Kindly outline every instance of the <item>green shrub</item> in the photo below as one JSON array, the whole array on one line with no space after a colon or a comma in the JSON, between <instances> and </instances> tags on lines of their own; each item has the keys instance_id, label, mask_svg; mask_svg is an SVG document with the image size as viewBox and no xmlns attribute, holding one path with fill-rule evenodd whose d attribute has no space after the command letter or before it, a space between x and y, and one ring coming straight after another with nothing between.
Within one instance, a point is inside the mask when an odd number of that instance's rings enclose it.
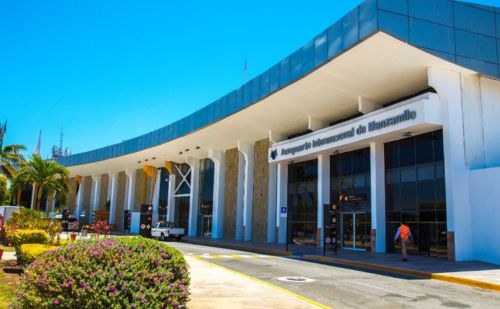
<instances>
[{"instance_id":1,"label":"green shrub","mask_svg":"<svg viewBox=\"0 0 500 309\"><path fill-rule=\"evenodd\" d=\"M27 230L30 229L38 230L42 230L46 231L49 235L49 239L51 243L53 242L56 237L62 230L62 223L58 220L43 217L41 212L25 208L21 208L20 211L13 214L7 223L7 228L9 231L13 231L21 229Z\"/></svg>"},{"instance_id":2,"label":"green shrub","mask_svg":"<svg viewBox=\"0 0 500 309\"><path fill-rule=\"evenodd\" d=\"M22 244L20 248L22 259L22 264L27 265L25 264L29 264L34 261L37 257L44 253L58 248L59 247L53 246L49 246L42 244Z\"/></svg>"},{"instance_id":3,"label":"green shrub","mask_svg":"<svg viewBox=\"0 0 500 309\"><path fill-rule=\"evenodd\" d=\"M8 234L9 240L14 247L19 247L23 244L47 244L49 236L47 232L42 230L17 230Z\"/></svg>"},{"instance_id":4,"label":"green shrub","mask_svg":"<svg viewBox=\"0 0 500 309\"><path fill-rule=\"evenodd\" d=\"M14 246L18 263L20 264L24 263L22 261L23 258L21 249L21 245L26 244L47 244L49 237L48 233L42 230L16 230L14 231L10 231L8 235L9 242Z\"/></svg>"},{"instance_id":5,"label":"green shrub","mask_svg":"<svg viewBox=\"0 0 500 309\"><path fill-rule=\"evenodd\" d=\"M185 306L189 297L189 277L188 266L180 252L160 242L148 239L132 237L109 238L79 241L41 255L25 269L16 298L11 307L16 308L50 308L54 307L69 308L175 308Z\"/></svg>"}]
</instances>

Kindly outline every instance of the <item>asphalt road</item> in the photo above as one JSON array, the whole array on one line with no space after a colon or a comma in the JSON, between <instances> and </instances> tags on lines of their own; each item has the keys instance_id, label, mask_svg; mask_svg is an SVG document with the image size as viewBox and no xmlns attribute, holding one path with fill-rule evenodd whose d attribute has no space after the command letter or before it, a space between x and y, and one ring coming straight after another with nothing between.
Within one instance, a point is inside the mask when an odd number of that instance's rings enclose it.
<instances>
[{"instance_id":1,"label":"asphalt road","mask_svg":"<svg viewBox=\"0 0 500 309\"><path fill-rule=\"evenodd\" d=\"M187 255L199 256L199 258L268 282L325 305L336 308L500 308L500 293L433 280L427 280L384 273L377 273L356 269L351 269L303 261L299 259L256 254L248 252L182 243L170 242L169 245L175 247ZM284 277L302 277L313 280L304 282L289 281L282 281L278 279Z\"/></svg>"}]
</instances>

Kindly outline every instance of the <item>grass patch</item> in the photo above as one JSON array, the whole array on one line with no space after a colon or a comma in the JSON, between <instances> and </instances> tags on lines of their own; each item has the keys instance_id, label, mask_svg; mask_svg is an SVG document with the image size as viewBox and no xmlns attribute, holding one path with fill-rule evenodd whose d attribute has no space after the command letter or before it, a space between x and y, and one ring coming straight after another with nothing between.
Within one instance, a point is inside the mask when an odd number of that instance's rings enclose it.
<instances>
[{"instance_id":1,"label":"grass patch","mask_svg":"<svg viewBox=\"0 0 500 309\"><path fill-rule=\"evenodd\" d=\"M20 281L20 275L13 273L7 273L3 271L4 267L11 268L18 268L16 261L14 260L5 261L1 260L0 263L0 309L6 309L11 302L15 299L15 295Z\"/></svg>"}]
</instances>

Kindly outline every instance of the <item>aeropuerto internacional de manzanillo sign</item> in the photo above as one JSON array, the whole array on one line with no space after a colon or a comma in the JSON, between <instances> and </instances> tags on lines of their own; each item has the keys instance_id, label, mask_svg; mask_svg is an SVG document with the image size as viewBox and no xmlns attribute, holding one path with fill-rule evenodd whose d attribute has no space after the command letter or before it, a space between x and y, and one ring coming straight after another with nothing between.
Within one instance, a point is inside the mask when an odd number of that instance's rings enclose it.
<instances>
[{"instance_id":1,"label":"aeropuerto internacional de manzanillo sign","mask_svg":"<svg viewBox=\"0 0 500 309\"><path fill-rule=\"evenodd\" d=\"M274 144L269 150L269 163L295 158L343 145L374 137L391 131L398 130L423 122L424 106L427 100L421 100L379 113L375 112L371 115L366 115L361 117L341 126L334 126L322 129L294 139Z\"/></svg>"}]
</instances>

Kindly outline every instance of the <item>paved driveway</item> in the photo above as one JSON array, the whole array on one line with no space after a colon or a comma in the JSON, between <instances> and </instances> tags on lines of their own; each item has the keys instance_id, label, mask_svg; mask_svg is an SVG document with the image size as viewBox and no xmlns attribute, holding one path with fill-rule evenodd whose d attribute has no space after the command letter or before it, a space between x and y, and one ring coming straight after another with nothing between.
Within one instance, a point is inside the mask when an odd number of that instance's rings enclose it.
<instances>
[{"instance_id":1,"label":"paved driveway","mask_svg":"<svg viewBox=\"0 0 500 309\"><path fill-rule=\"evenodd\" d=\"M296 259L255 254L241 251L182 243L168 243L180 250L186 255L207 261L264 281L293 292L306 298L334 308L500 308L500 293L443 282L432 280L426 280L381 273L376 273L308 262ZM301 277L312 280L300 281L283 281L279 279ZM234 305L238 305L238 300L234 299ZM257 293L254 297L260 297Z\"/></svg>"}]
</instances>

